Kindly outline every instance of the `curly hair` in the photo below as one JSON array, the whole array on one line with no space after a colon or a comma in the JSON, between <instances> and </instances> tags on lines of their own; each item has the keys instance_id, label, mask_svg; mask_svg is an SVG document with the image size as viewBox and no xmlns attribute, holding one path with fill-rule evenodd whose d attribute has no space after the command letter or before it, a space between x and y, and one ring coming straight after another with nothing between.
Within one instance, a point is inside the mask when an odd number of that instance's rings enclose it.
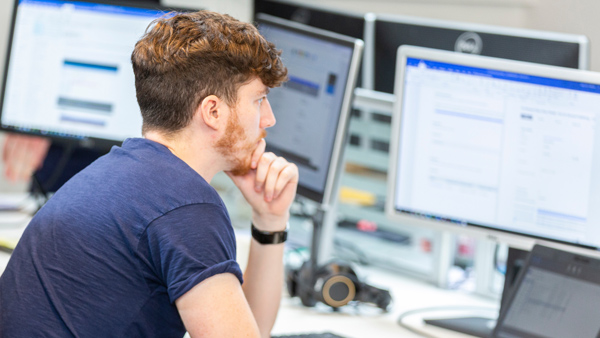
<instances>
[{"instance_id":1,"label":"curly hair","mask_svg":"<svg viewBox=\"0 0 600 338\"><path fill-rule=\"evenodd\" d=\"M237 102L237 91L240 86L258 76L267 87L277 87L287 79L287 71L280 57L281 51L276 49L273 43L267 41L253 25L239 21L230 16L204 10L191 13L169 14L152 22L148 27L145 34L136 44L131 57L135 76L136 95L143 117L142 133L151 130L159 130L168 134L176 132L189 124L198 105L209 95L216 95L233 108Z\"/></svg>"}]
</instances>

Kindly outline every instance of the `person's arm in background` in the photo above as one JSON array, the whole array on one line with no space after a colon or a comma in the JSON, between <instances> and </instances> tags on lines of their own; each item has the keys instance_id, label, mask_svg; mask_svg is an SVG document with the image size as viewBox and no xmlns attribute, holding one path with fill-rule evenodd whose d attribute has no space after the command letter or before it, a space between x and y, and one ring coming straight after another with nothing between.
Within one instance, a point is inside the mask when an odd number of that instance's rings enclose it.
<instances>
[{"instance_id":1,"label":"person's arm in background","mask_svg":"<svg viewBox=\"0 0 600 338\"><path fill-rule=\"evenodd\" d=\"M30 180L34 172L40 168L46 156L51 143L49 139L43 137L24 135L20 134L8 133L5 138L3 148L2 160L4 167L4 175L8 180L13 182Z\"/></svg>"}]
</instances>

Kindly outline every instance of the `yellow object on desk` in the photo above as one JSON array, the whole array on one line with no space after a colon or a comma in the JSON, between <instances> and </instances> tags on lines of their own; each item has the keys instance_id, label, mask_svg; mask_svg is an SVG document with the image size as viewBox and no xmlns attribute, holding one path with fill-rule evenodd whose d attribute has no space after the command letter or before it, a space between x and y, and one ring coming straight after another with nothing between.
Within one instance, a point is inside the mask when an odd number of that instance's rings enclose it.
<instances>
[{"instance_id":1,"label":"yellow object on desk","mask_svg":"<svg viewBox=\"0 0 600 338\"><path fill-rule=\"evenodd\" d=\"M340 195L339 195L341 203L352 204L366 206L372 206L376 204L377 199L375 194L367 191L352 188L344 186L340 187Z\"/></svg>"},{"instance_id":2,"label":"yellow object on desk","mask_svg":"<svg viewBox=\"0 0 600 338\"><path fill-rule=\"evenodd\" d=\"M18 240L13 240L0 238L0 251L12 252L15 248L18 242Z\"/></svg>"}]
</instances>

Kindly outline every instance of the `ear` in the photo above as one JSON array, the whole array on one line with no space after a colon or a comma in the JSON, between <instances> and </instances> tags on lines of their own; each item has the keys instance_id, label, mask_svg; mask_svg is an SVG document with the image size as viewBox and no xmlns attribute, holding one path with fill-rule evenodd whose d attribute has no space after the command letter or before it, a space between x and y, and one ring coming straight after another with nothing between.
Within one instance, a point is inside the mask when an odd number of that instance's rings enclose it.
<instances>
[{"instance_id":1,"label":"ear","mask_svg":"<svg viewBox=\"0 0 600 338\"><path fill-rule=\"evenodd\" d=\"M204 98L198 107L196 113L196 117L202 120L205 125L212 129L217 130L222 126L226 125L227 119L227 104L223 100L218 97L214 95L210 95Z\"/></svg>"}]
</instances>

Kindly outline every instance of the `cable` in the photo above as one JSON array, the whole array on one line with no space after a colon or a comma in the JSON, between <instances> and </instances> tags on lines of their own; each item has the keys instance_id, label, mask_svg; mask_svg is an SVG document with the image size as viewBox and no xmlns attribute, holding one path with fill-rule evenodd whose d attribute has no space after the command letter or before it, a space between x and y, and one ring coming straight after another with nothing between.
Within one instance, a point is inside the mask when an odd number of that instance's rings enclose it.
<instances>
[{"instance_id":1,"label":"cable","mask_svg":"<svg viewBox=\"0 0 600 338\"><path fill-rule=\"evenodd\" d=\"M350 258L346 255L342 255L338 252L334 250L334 254L339 257L351 261L356 262L362 265L368 266L372 264L367 254L356 245L347 240L342 239L338 238L334 238L334 245L341 251L348 250L346 251L357 258Z\"/></svg>"},{"instance_id":2,"label":"cable","mask_svg":"<svg viewBox=\"0 0 600 338\"><path fill-rule=\"evenodd\" d=\"M462 271L462 278L458 280L453 282L447 286L447 289L452 290L456 290L458 289L468 281L469 281L471 277L472 269L468 268L462 268L455 265L458 268Z\"/></svg>"},{"instance_id":3,"label":"cable","mask_svg":"<svg viewBox=\"0 0 600 338\"><path fill-rule=\"evenodd\" d=\"M32 194L36 202L37 206L36 210L32 214L36 214L41 208L49 199L48 193L44 187L43 186L36 172L32 176ZM39 197L41 197L42 201L40 204Z\"/></svg>"}]
</instances>

